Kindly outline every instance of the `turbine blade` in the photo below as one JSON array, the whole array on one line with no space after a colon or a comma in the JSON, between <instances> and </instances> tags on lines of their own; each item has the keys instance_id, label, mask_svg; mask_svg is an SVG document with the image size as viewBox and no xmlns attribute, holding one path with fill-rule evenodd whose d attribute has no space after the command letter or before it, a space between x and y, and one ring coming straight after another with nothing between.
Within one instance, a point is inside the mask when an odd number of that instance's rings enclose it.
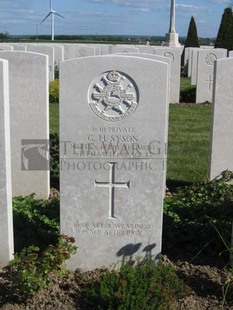
<instances>
[{"instance_id":1,"label":"turbine blade","mask_svg":"<svg viewBox=\"0 0 233 310\"><path fill-rule=\"evenodd\" d=\"M54 12L54 14L63 18L65 18L65 17L61 15L56 12Z\"/></svg>"},{"instance_id":2,"label":"turbine blade","mask_svg":"<svg viewBox=\"0 0 233 310\"><path fill-rule=\"evenodd\" d=\"M44 18L40 24L41 24L50 16L51 12L47 14L45 18Z\"/></svg>"},{"instance_id":3,"label":"turbine blade","mask_svg":"<svg viewBox=\"0 0 233 310\"><path fill-rule=\"evenodd\" d=\"M50 13L52 10L52 1L50 0Z\"/></svg>"}]
</instances>

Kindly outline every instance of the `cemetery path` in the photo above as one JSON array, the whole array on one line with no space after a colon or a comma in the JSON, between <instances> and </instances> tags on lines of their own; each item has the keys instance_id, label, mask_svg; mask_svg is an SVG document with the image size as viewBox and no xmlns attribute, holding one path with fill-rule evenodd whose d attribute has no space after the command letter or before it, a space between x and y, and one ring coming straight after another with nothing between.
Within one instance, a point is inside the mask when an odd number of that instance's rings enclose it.
<instances>
[{"instance_id":1,"label":"cemetery path","mask_svg":"<svg viewBox=\"0 0 233 310\"><path fill-rule=\"evenodd\" d=\"M62 310L95 309L95 308L81 304L80 297L80 287L85 283L86 279L95 279L99 277L101 270L81 274L78 269L77 271L61 278L56 280L54 284L37 294L32 298L26 301L22 301L21 296L17 295L16 293L12 294L9 289L8 275L6 271L0 272L0 309L7 310L21 310L25 309L30 310L35 310L42 309L51 310L55 309ZM178 274L185 282L188 286L188 293L179 301L174 309L181 310L204 310L208 309L213 310L220 310L218 309L228 310L233 309L233 303L227 294L225 302L224 304L223 290L226 289L226 284L230 275L227 271L206 265L197 265L191 264L185 261L171 262L165 255L164 260L164 264L172 264Z\"/></svg>"}]
</instances>

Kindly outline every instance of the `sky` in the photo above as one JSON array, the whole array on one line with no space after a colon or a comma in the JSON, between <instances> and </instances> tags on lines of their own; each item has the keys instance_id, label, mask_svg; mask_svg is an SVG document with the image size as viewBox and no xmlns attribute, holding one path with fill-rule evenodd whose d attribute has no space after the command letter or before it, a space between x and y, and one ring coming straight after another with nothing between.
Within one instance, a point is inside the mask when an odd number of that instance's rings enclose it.
<instances>
[{"instance_id":1,"label":"sky","mask_svg":"<svg viewBox=\"0 0 233 310\"><path fill-rule=\"evenodd\" d=\"M170 10L171 0L52 0L52 9L66 18L55 16L55 34L96 35L148 35L163 36L168 32L170 21ZM51 22L50 18L40 24L50 10L49 0L0 0L0 32L8 32L13 35L25 35L46 34L51 34ZM196 22L199 37L216 37L223 13L225 8L233 5L233 1L227 0L176 0L176 31L181 36L186 36L190 19L193 16Z\"/></svg>"}]
</instances>

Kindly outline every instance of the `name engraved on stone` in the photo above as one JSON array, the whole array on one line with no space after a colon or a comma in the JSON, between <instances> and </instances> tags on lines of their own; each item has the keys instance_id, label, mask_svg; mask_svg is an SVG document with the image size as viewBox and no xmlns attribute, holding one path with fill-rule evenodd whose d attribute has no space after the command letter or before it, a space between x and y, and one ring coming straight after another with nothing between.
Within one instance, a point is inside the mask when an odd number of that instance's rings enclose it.
<instances>
[{"instance_id":1,"label":"name engraved on stone","mask_svg":"<svg viewBox=\"0 0 233 310\"><path fill-rule=\"evenodd\" d=\"M211 67L214 63L214 60L217 60L217 56L215 54L211 53L210 53L205 57L205 61L207 65L211 65Z\"/></svg>"},{"instance_id":2,"label":"name engraved on stone","mask_svg":"<svg viewBox=\"0 0 233 310\"><path fill-rule=\"evenodd\" d=\"M88 99L89 105L92 111L99 117L104 120L111 122L121 121L123 119L132 115L135 111L138 105L139 95L138 87L131 77L121 72L113 70L112 71L104 72L93 81L89 88L88 95Z\"/></svg>"},{"instance_id":3,"label":"name engraved on stone","mask_svg":"<svg viewBox=\"0 0 233 310\"><path fill-rule=\"evenodd\" d=\"M130 181L124 182L115 182L115 168L116 162L111 162L109 163L108 163L110 167L109 174L109 181L107 182L98 182L95 180L94 188L95 187L101 187L108 188L109 190L109 219L115 219L114 212L115 207L114 203L115 193L115 188L126 188L130 189Z\"/></svg>"}]
</instances>

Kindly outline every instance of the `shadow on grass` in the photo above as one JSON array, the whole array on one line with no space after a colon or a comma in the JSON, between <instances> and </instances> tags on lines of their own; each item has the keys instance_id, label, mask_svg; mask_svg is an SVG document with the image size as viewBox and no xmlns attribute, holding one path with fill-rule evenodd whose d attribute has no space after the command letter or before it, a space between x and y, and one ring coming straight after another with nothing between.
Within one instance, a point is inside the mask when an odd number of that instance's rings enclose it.
<instances>
[{"instance_id":1,"label":"shadow on grass","mask_svg":"<svg viewBox=\"0 0 233 310\"><path fill-rule=\"evenodd\" d=\"M167 188L168 186L169 191L173 192L171 193L176 193L179 188L183 188L188 186L192 186L193 184L192 182L179 180L173 180L167 179L166 184Z\"/></svg>"}]
</instances>

